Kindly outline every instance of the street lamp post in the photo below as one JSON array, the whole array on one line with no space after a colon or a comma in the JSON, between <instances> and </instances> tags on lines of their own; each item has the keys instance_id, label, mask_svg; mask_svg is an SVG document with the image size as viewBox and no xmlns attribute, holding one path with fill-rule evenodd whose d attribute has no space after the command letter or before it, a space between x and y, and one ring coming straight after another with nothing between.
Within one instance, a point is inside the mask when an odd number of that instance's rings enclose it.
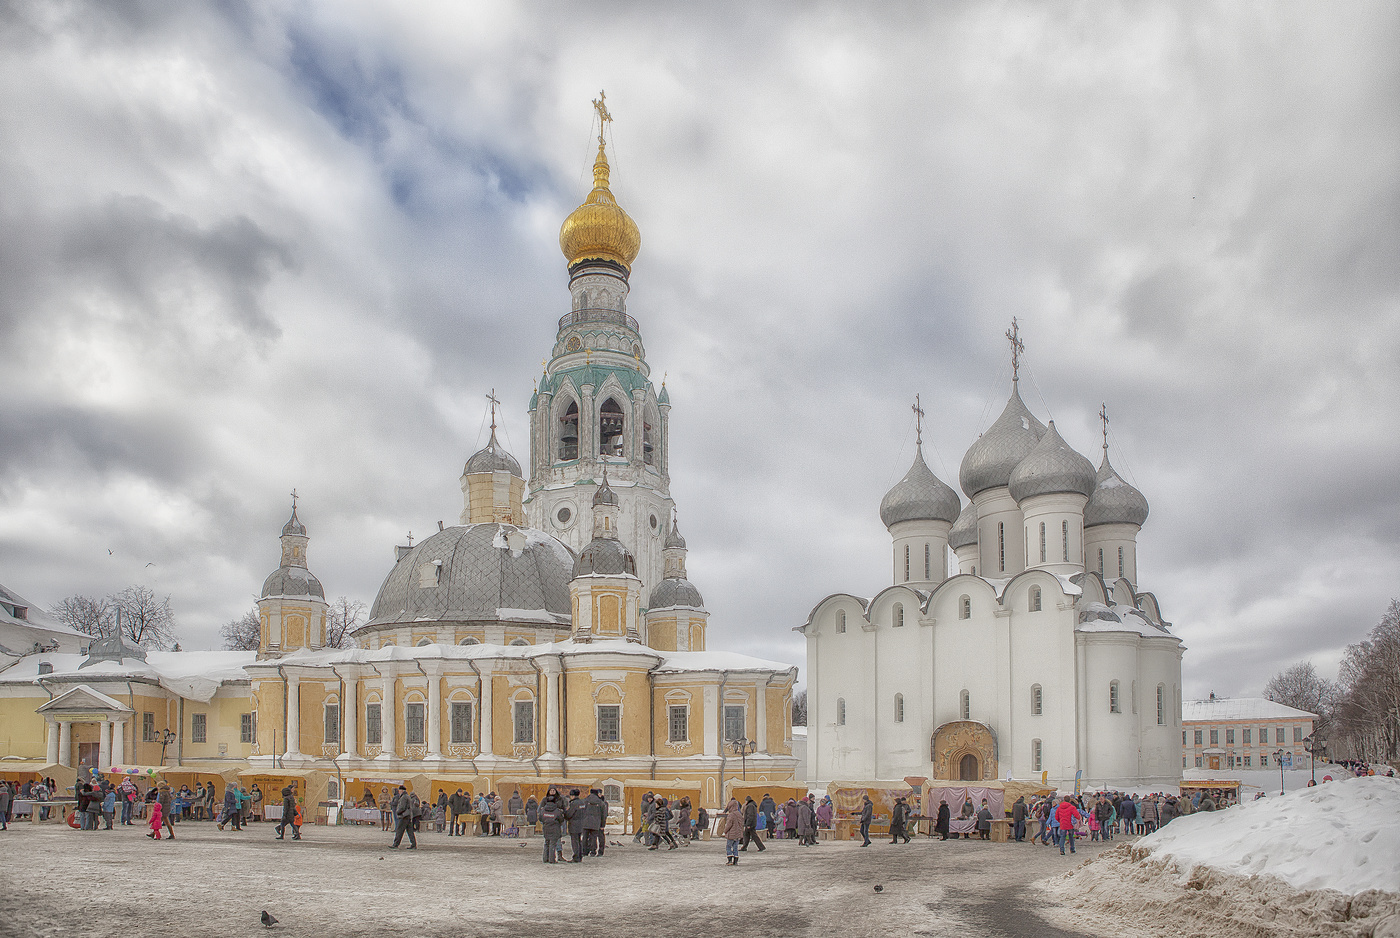
<instances>
[{"instance_id":1,"label":"street lamp post","mask_svg":"<svg viewBox=\"0 0 1400 938\"><path fill-rule=\"evenodd\" d=\"M1279 767L1280 771L1280 794L1283 795L1285 786L1284 776L1283 749L1275 750L1274 757Z\"/></svg>"},{"instance_id":2,"label":"street lamp post","mask_svg":"<svg viewBox=\"0 0 1400 938\"><path fill-rule=\"evenodd\" d=\"M1311 736L1304 740L1304 748L1310 757L1310 764L1312 784L1316 785L1315 768L1315 763L1317 755L1322 755L1325 759L1325 743L1318 741L1315 737Z\"/></svg>"},{"instance_id":3,"label":"street lamp post","mask_svg":"<svg viewBox=\"0 0 1400 938\"><path fill-rule=\"evenodd\" d=\"M160 761L163 767L165 763L166 751L167 746L177 738L176 734L171 731L168 728L163 731L163 736L161 740L162 749Z\"/></svg>"},{"instance_id":4,"label":"street lamp post","mask_svg":"<svg viewBox=\"0 0 1400 938\"><path fill-rule=\"evenodd\" d=\"M747 777L746 772L746 759L747 755L756 752L757 742L742 737L732 741L732 747L735 754L741 756L741 762L743 774L743 778L746 782Z\"/></svg>"}]
</instances>

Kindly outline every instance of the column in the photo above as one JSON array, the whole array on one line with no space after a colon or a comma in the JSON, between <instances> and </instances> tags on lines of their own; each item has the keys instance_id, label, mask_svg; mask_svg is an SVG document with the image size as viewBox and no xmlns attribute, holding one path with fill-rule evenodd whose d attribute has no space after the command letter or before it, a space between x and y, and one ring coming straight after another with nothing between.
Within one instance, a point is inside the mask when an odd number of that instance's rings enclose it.
<instances>
[{"instance_id":1,"label":"column","mask_svg":"<svg viewBox=\"0 0 1400 938\"><path fill-rule=\"evenodd\" d=\"M97 766L98 772L106 772L112 766L112 723L104 720L99 726L99 752Z\"/></svg>"},{"instance_id":2,"label":"column","mask_svg":"<svg viewBox=\"0 0 1400 938\"><path fill-rule=\"evenodd\" d=\"M494 754L492 725L493 715L492 700L493 696L492 689L493 684L491 671L486 667L481 667L481 681L478 694L479 700L480 725L479 754L485 756Z\"/></svg>"},{"instance_id":3,"label":"column","mask_svg":"<svg viewBox=\"0 0 1400 938\"><path fill-rule=\"evenodd\" d=\"M59 760L60 732L59 725L56 720L47 722L47 742L46 758L47 764L58 764Z\"/></svg>"},{"instance_id":4,"label":"column","mask_svg":"<svg viewBox=\"0 0 1400 938\"><path fill-rule=\"evenodd\" d=\"M299 678L295 675L287 675L287 685L286 756L296 756L300 755L299 725L301 712L299 694Z\"/></svg>"},{"instance_id":5,"label":"column","mask_svg":"<svg viewBox=\"0 0 1400 938\"><path fill-rule=\"evenodd\" d=\"M766 683L757 686L756 731L757 753L768 753L768 739L767 708L766 701L768 688Z\"/></svg>"},{"instance_id":6,"label":"column","mask_svg":"<svg viewBox=\"0 0 1400 938\"><path fill-rule=\"evenodd\" d=\"M113 734L112 755L113 764L120 765L128 764L129 760L126 754L125 741L125 720L118 720L113 724L112 729Z\"/></svg>"},{"instance_id":7,"label":"column","mask_svg":"<svg viewBox=\"0 0 1400 938\"><path fill-rule=\"evenodd\" d=\"M720 756L720 736L722 729L718 711L719 690L715 687L705 687L703 693L703 705L704 731L703 736L704 754L708 756Z\"/></svg>"},{"instance_id":8,"label":"column","mask_svg":"<svg viewBox=\"0 0 1400 938\"><path fill-rule=\"evenodd\" d=\"M344 699L342 703L342 723L344 739L344 755L353 758L358 758L358 741L357 718L358 711L357 688L358 681L356 675L351 675L345 682Z\"/></svg>"},{"instance_id":9,"label":"column","mask_svg":"<svg viewBox=\"0 0 1400 938\"><path fill-rule=\"evenodd\" d=\"M441 677L435 674L428 677L428 697L426 734L427 758L432 759L441 759L442 728L441 721Z\"/></svg>"},{"instance_id":10,"label":"column","mask_svg":"<svg viewBox=\"0 0 1400 938\"><path fill-rule=\"evenodd\" d=\"M547 691L545 754L550 755L557 754L560 750L560 694L559 689L560 675L556 667L546 663L543 667L546 673Z\"/></svg>"},{"instance_id":11,"label":"column","mask_svg":"<svg viewBox=\"0 0 1400 938\"><path fill-rule=\"evenodd\" d=\"M59 730L59 738L57 763L66 766L72 766L71 745L71 723L67 721L58 722Z\"/></svg>"},{"instance_id":12,"label":"column","mask_svg":"<svg viewBox=\"0 0 1400 938\"><path fill-rule=\"evenodd\" d=\"M385 676L381 682L381 734L382 750L380 758L385 759L393 759L397 757L396 746L396 718L395 679L391 676Z\"/></svg>"}]
</instances>

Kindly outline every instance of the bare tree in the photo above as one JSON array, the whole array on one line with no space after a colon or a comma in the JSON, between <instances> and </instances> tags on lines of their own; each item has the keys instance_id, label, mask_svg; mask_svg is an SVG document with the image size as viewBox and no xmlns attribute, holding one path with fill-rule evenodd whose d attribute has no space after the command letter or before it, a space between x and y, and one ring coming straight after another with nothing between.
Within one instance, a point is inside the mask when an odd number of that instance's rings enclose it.
<instances>
[{"instance_id":1,"label":"bare tree","mask_svg":"<svg viewBox=\"0 0 1400 938\"><path fill-rule=\"evenodd\" d=\"M64 599L50 610L51 614L62 623L84 634L95 637L106 637L115 630L115 609L110 596L100 599L76 595Z\"/></svg>"},{"instance_id":2,"label":"bare tree","mask_svg":"<svg viewBox=\"0 0 1400 938\"><path fill-rule=\"evenodd\" d=\"M807 726L808 709L807 700L807 691L804 689L794 694L792 700L792 726Z\"/></svg>"},{"instance_id":3,"label":"bare tree","mask_svg":"<svg viewBox=\"0 0 1400 938\"><path fill-rule=\"evenodd\" d=\"M1365 641L1347 647L1340 669L1340 677L1344 692L1336 709L1340 733L1351 755L1372 762L1390 761L1400 758L1400 600L1392 600L1381 620Z\"/></svg>"},{"instance_id":4,"label":"bare tree","mask_svg":"<svg viewBox=\"0 0 1400 938\"><path fill-rule=\"evenodd\" d=\"M229 650L256 651L261 647L261 625L258 613L254 610L246 613L239 619L232 620L221 627L221 634L224 640L224 647Z\"/></svg>"},{"instance_id":5,"label":"bare tree","mask_svg":"<svg viewBox=\"0 0 1400 938\"><path fill-rule=\"evenodd\" d=\"M120 628L122 636L138 646L157 649L166 648L176 643L174 615L170 605L170 596L160 598L147 586L132 586L109 598L120 612Z\"/></svg>"},{"instance_id":6,"label":"bare tree","mask_svg":"<svg viewBox=\"0 0 1400 938\"><path fill-rule=\"evenodd\" d=\"M1265 687L1264 695L1267 699L1319 715L1318 728L1330 721L1340 689L1336 683L1319 676L1311 661L1302 661L1289 667L1274 676Z\"/></svg>"},{"instance_id":7,"label":"bare tree","mask_svg":"<svg viewBox=\"0 0 1400 938\"><path fill-rule=\"evenodd\" d=\"M351 633L363 623L365 603L351 600L342 595L329 605L328 613L325 645L329 648L343 648L356 647Z\"/></svg>"}]
</instances>

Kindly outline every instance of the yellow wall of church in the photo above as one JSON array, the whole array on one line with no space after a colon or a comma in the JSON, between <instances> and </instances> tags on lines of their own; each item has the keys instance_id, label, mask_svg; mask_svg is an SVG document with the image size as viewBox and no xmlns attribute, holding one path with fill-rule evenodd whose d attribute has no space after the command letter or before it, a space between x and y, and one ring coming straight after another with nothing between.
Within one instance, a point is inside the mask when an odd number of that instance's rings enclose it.
<instances>
[{"instance_id":1,"label":"yellow wall of church","mask_svg":"<svg viewBox=\"0 0 1400 938\"><path fill-rule=\"evenodd\" d=\"M647 644L654 649L665 651L673 651L677 650L676 631L677 627L676 620L670 616L649 620L647 628Z\"/></svg>"},{"instance_id":2,"label":"yellow wall of church","mask_svg":"<svg viewBox=\"0 0 1400 938\"><path fill-rule=\"evenodd\" d=\"M765 704L766 708L767 736L768 752L775 754L790 755L792 751L790 726L791 716L790 696L792 687L788 685L770 685L766 690Z\"/></svg>"},{"instance_id":3,"label":"yellow wall of church","mask_svg":"<svg viewBox=\"0 0 1400 938\"><path fill-rule=\"evenodd\" d=\"M21 756L27 759L45 759L47 754L46 720L35 712L36 708L49 699L45 693L34 696L0 698L0 754Z\"/></svg>"}]
</instances>

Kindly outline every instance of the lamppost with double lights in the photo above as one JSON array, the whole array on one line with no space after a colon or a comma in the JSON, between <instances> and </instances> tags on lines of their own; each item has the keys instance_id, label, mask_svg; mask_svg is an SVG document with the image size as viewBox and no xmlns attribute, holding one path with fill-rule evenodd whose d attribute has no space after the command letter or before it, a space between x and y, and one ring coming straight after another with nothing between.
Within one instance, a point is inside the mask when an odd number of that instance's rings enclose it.
<instances>
[{"instance_id":1,"label":"lamppost with double lights","mask_svg":"<svg viewBox=\"0 0 1400 938\"><path fill-rule=\"evenodd\" d=\"M1325 758L1325 752L1326 746L1324 742L1318 740L1313 736L1309 736L1303 743L1304 748L1310 757L1310 764L1312 784L1316 785L1315 766L1316 757L1320 755Z\"/></svg>"},{"instance_id":2,"label":"lamppost with double lights","mask_svg":"<svg viewBox=\"0 0 1400 938\"><path fill-rule=\"evenodd\" d=\"M177 735L168 729L163 730L163 735L160 741L162 746L160 763L163 767L165 764L166 749L169 744L177 739Z\"/></svg>"},{"instance_id":3,"label":"lamppost with double lights","mask_svg":"<svg viewBox=\"0 0 1400 938\"><path fill-rule=\"evenodd\" d=\"M1280 770L1280 794L1283 795L1285 786L1284 776L1283 749L1275 750L1274 755Z\"/></svg>"},{"instance_id":4,"label":"lamppost with double lights","mask_svg":"<svg viewBox=\"0 0 1400 938\"><path fill-rule=\"evenodd\" d=\"M735 754L741 756L741 762L743 774L743 778L746 782L746 759L747 755L756 752L757 742L743 737L732 741L731 745Z\"/></svg>"}]
</instances>

